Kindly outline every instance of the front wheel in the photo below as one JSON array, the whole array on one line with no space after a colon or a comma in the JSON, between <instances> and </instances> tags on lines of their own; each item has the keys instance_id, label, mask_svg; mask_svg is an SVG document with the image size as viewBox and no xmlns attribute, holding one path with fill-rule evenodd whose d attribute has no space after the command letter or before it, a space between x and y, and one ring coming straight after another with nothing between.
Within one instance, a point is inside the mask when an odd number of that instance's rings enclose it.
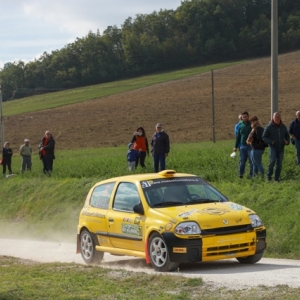
<instances>
[{"instance_id":1,"label":"front wheel","mask_svg":"<svg viewBox=\"0 0 300 300\"><path fill-rule=\"evenodd\" d=\"M241 263L246 264L253 264L261 260L261 259L263 255L263 253L259 253L251 256L245 257L239 257L235 258Z\"/></svg>"},{"instance_id":2,"label":"front wheel","mask_svg":"<svg viewBox=\"0 0 300 300\"><path fill-rule=\"evenodd\" d=\"M83 230L80 235L80 243L81 255L84 261L88 264L96 264L101 262L103 258L104 254L104 252L97 251L95 248L95 245L92 237L90 232L87 230Z\"/></svg>"},{"instance_id":3,"label":"front wheel","mask_svg":"<svg viewBox=\"0 0 300 300\"><path fill-rule=\"evenodd\" d=\"M162 272L173 271L179 266L179 263L173 262L170 261L168 250L167 246L163 238L160 234L156 233L153 233L150 238L149 245L149 254L152 266L153 266L155 270Z\"/></svg>"}]
</instances>

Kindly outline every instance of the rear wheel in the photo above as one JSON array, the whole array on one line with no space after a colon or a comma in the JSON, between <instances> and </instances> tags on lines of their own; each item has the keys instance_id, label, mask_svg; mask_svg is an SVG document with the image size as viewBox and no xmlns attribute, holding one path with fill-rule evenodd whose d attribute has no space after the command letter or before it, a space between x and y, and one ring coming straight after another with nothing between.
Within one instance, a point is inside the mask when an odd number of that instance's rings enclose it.
<instances>
[{"instance_id":1,"label":"rear wheel","mask_svg":"<svg viewBox=\"0 0 300 300\"><path fill-rule=\"evenodd\" d=\"M160 234L156 233L154 233L150 236L149 247L149 254L152 266L153 266L155 270L162 272L170 271L174 271L179 265L179 263L173 262L171 262L169 257L168 250L167 246L163 238Z\"/></svg>"},{"instance_id":2,"label":"rear wheel","mask_svg":"<svg viewBox=\"0 0 300 300\"><path fill-rule=\"evenodd\" d=\"M91 235L89 231L87 230L83 230L80 235L80 243L81 255L84 261L88 264L96 264L101 262L103 258L104 254L104 252L97 251L95 248L95 244Z\"/></svg>"},{"instance_id":3,"label":"rear wheel","mask_svg":"<svg viewBox=\"0 0 300 300\"><path fill-rule=\"evenodd\" d=\"M246 264L253 264L261 260L261 259L263 255L263 253L259 253L252 256L244 257L239 257L235 258L241 263Z\"/></svg>"}]
</instances>

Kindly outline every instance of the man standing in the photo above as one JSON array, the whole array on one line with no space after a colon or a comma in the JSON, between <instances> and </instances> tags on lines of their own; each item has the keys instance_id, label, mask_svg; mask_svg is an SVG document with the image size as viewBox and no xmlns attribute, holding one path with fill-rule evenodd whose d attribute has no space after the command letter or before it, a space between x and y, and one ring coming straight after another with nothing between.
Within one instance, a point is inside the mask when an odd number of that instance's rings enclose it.
<instances>
[{"instance_id":1,"label":"man standing","mask_svg":"<svg viewBox=\"0 0 300 300\"><path fill-rule=\"evenodd\" d=\"M275 164L276 164L275 175L275 182L279 182L280 175L284 156L284 147L290 143L290 137L286 126L282 123L281 116L279 112L275 112L271 121L265 128L262 137L264 142L269 145L269 163L267 177L268 181L271 181Z\"/></svg>"},{"instance_id":2,"label":"man standing","mask_svg":"<svg viewBox=\"0 0 300 300\"><path fill-rule=\"evenodd\" d=\"M296 118L291 122L289 130L289 133L295 142L296 153L297 161L298 166L300 166L300 111L297 111L296 114Z\"/></svg>"},{"instance_id":3,"label":"man standing","mask_svg":"<svg viewBox=\"0 0 300 300\"><path fill-rule=\"evenodd\" d=\"M53 167L53 161L55 158L54 152L55 146L55 141L50 131L46 131L44 136L41 141L39 145L40 157L43 163L43 170L44 174L51 175Z\"/></svg>"},{"instance_id":4,"label":"man standing","mask_svg":"<svg viewBox=\"0 0 300 300\"><path fill-rule=\"evenodd\" d=\"M28 171L31 171L32 161L31 159L32 155L32 147L29 143L29 139L26 138L24 141L24 144L20 147L19 151L22 158L21 173L24 173L25 169L27 168Z\"/></svg>"},{"instance_id":5,"label":"man standing","mask_svg":"<svg viewBox=\"0 0 300 300\"><path fill-rule=\"evenodd\" d=\"M251 178L253 175L253 167L251 159L251 146L246 143L247 139L252 129L251 124L249 120L249 115L247 111L246 111L242 113L242 122L241 122L237 131L236 141L235 143L235 147L233 150L235 153L239 147L240 151L239 174L240 178L243 178L245 170L245 166L247 161L247 159L249 159L250 167L250 173L249 177Z\"/></svg>"},{"instance_id":6,"label":"man standing","mask_svg":"<svg viewBox=\"0 0 300 300\"><path fill-rule=\"evenodd\" d=\"M160 166L160 171L165 170L165 163L166 155L167 157L170 150L169 135L163 130L161 122L156 125L156 132L153 134L151 143L152 149L151 151L153 156L154 168L154 172L158 172L159 168L159 164Z\"/></svg>"}]
</instances>

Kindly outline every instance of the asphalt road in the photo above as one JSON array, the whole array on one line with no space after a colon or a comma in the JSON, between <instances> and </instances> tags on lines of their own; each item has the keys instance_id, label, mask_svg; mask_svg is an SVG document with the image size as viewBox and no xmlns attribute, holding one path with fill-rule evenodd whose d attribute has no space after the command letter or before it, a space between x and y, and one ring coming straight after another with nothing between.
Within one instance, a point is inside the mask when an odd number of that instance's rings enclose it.
<instances>
[{"instance_id":1,"label":"asphalt road","mask_svg":"<svg viewBox=\"0 0 300 300\"><path fill-rule=\"evenodd\" d=\"M190 277L201 277L204 282L218 286L222 286L231 289L240 289L253 287L257 287L261 285L272 287L279 285L286 285L296 288L300 287L300 260L274 259L263 258L261 261L253 265L243 265L233 259L193 264L182 264L178 270L172 274ZM84 264L80 254L76 254L76 245L72 243L47 242L24 240L0 239L0 256L11 256L45 263L50 262L75 263ZM112 268L122 268L130 271L143 272L152 274L156 273L151 266L146 264L145 260L126 256L115 256L105 253L101 266Z\"/></svg>"}]
</instances>

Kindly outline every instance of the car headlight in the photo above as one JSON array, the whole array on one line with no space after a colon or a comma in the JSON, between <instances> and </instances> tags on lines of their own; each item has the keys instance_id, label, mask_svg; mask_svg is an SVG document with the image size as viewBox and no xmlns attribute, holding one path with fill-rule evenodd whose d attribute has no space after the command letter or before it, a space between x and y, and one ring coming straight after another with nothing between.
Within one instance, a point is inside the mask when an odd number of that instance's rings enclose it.
<instances>
[{"instance_id":1,"label":"car headlight","mask_svg":"<svg viewBox=\"0 0 300 300\"><path fill-rule=\"evenodd\" d=\"M251 219L252 226L253 228L262 226L263 224L261 219L260 219L258 215L254 214L250 215L249 214L250 221Z\"/></svg>"},{"instance_id":2,"label":"car headlight","mask_svg":"<svg viewBox=\"0 0 300 300\"><path fill-rule=\"evenodd\" d=\"M175 227L175 233L183 235L192 234L200 234L201 232L201 230L199 226L196 222L183 222L185 223L181 223Z\"/></svg>"}]
</instances>

